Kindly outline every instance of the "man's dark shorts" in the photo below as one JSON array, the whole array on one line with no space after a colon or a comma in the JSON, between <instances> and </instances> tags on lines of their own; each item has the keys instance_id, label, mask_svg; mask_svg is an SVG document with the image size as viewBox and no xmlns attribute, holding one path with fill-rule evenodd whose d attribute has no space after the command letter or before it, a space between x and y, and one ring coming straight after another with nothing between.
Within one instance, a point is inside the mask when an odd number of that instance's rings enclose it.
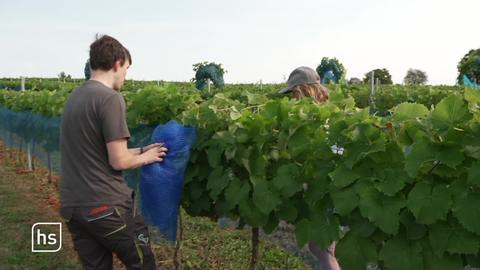
<instances>
[{"instance_id":1,"label":"man's dark shorts","mask_svg":"<svg viewBox=\"0 0 480 270\"><path fill-rule=\"evenodd\" d=\"M72 236L73 243L76 250L85 269L109 270L113 268L113 263L112 252L116 254L123 263L129 269L156 269L154 256L151 250L150 243L150 236L142 216L138 213L135 199L132 194L132 198L128 198L124 203L116 205L108 205L104 204L92 207L75 207L61 208L60 212L63 217Z\"/></svg>"}]
</instances>

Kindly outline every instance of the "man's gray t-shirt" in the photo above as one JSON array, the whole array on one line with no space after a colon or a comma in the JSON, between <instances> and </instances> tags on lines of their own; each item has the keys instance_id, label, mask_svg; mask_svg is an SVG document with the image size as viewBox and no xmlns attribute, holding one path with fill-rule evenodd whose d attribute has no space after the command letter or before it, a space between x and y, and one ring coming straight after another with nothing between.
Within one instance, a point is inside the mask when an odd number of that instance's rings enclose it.
<instances>
[{"instance_id":1,"label":"man's gray t-shirt","mask_svg":"<svg viewBox=\"0 0 480 270\"><path fill-rule=\"evenodd\" d=\"M120 93L95 80L89 80L71 93L65 105L62 120L60 143L61 157L61 169L60 194L62 207L89 206L95 206L101 204L115 204L120 203L131 197L132 191L128 186L120 171L113 169L109 162L108 153L106 143L119 139L130 137L126 121L126 112L124 100Z\"/></svg>"}]
</instances>

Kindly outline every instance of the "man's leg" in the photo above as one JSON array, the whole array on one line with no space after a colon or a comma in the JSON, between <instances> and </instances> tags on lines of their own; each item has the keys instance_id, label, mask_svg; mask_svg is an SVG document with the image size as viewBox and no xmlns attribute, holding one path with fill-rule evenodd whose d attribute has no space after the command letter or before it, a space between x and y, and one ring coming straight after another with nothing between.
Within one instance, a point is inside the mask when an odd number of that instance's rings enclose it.
<instances>
[{"instance_id":1,"label":"man's leg","mask_svg":"<svg viewBox=\"0 0 480 270\"><path fill-rule=\"evenodd\" d=\"M142 216L138 214L132 199L128 199L126 202L116 206L104 205L93 207L89 207L75 208L73 212L69 212L65 209L61 210L63 216L72 234L75 245L84 265L98 265L90 269L111 269L112 265L112 252L116 254L129 270L138 269L156 269L154 256L150 246L150 236ZM104 268L107 263L109 268Z\"/></svg>"},{"instance_id":2,"label":"man's leg","mask_svg":"<svg viewBox=\"0 0 480 270\"><path fill-rule=\"evenodd\" d=\"M151 249L150 240L150 236L147 225L145 223L143 218L139 213L133 217L134 229L134 234L136 238L135 242L138 249L139 247L141 254L142 252L144 269L156 269L155 258L153 253Z\"/></svg>"},{"instance_id":3,"label":"man's leg","mask_svg":"<svg viewBox=\"0 0 480 270\"><path fill-rule=\"evenodd\" d=\"M107 210L107 213L114 212L106 217L92 221L91 231L99 242L116 254L129 270L138 269L147 269L152 270L156 269L154 256L150 244L150 236L147 228L141 215L137 214L134 208L133 202L130 200L120 205L112 206L113 211Z\"/></svg>"},{"instance_id":4,"label":"man's leg","mask_svg":"<svg viewBox=\"0 0 480 270\"><path fill-rule=\"evenodd\" d=\"M106 248L91 235L85 227L74 217L67 221L66 222L67 226L72 236L74 247L78 254L80 258L82 264L85 270L112 270L113 268L112 252Z\"/></svg>"}]
</instances>

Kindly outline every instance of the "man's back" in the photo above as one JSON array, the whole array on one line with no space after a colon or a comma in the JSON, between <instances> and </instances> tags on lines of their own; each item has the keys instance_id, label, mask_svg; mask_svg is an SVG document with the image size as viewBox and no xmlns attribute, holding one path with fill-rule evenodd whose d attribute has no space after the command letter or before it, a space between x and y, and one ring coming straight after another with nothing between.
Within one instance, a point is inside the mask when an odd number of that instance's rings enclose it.
<instances>
[{"instance_id":1,"label":"man's back","mask_svg":"<svg viewBox=\"0 0 480 270\"><path fill-rule=\"evenodd\" d=\"M114 90L95 80L91 80L73 91L65 105L62 121L60 144L61 152L61 178L60 191L62 207L85 206L99 205L103 203L114 204L123 201L131 195L131 190L123 179L121 171L115 171L109 163L106 143L118 139L130 137L125 118L125 104L121 95Z\"/></svg>"}]
</instances>

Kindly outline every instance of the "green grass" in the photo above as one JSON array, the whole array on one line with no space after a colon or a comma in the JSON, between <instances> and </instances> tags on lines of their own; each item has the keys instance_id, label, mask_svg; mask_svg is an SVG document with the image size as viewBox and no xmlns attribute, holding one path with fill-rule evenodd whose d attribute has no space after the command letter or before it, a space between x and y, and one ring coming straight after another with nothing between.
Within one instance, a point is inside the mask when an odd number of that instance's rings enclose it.
<instances>
[{"instance_id":1,"label":"green grass","mask_svg":"<svg viewBox=\"0 0 480 270\"><path fill-rule=\"evenodd\" d=\"M184 269L248 269L250 261L251 247L250 239L251 235L250 230L220 229L216 223L206 218L192 217L182 212L184 237L182 244L181 255L184 261L183 263ZM300 258L295 257L287 253L268 241L261 241L259 248L259 256L257 265L257 269L308 269Z\"/></svg>"},{"instance_id":2,"label":"green grass","mask_svg":"<svg viewBox=\"0 0 480 270\"><path fill-rule=\"evenodd\" d=\"M32 207L32 201L19 192L11 183L11 181L21 180L26 176L22 175L14 178L10 174L0 173L0 269L4 270L13 269L81 269L76 259L71 250L62 249L57 253L32 253L31 248L31 228L34 223L44 221L58 221L59 217L53 217L37 211L37 207Z\"/></svg>"}]
</instances>

